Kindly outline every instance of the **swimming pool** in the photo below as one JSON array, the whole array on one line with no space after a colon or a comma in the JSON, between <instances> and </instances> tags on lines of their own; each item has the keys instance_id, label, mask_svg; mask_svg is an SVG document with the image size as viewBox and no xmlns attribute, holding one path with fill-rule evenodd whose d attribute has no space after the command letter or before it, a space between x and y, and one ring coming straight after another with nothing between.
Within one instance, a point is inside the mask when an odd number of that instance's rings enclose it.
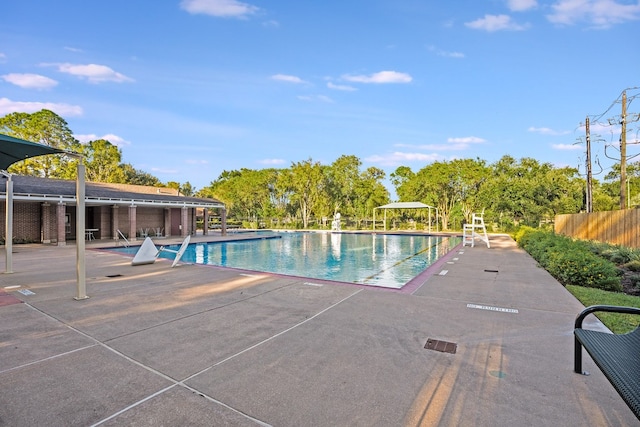
<instances>
[{"instance_id":1,"label":"swimming pool","mask_svg":"<svg viewBox=\"0 0 640 427\"><path fill-rule=\"evenodd\" d=\"M353 283L399 289L460 243L462 238L454 236L368 234L313 232L277 232L277 238L259 238L248 240L221 242L191 243L181 258L181 262L211 265L319 279ZM134 255L138 247L116 249ZM160 256L171 259L175 257L174 253L161 252ZM179 245L166 247L175 250Z\"/></svg>"}]
</instances>

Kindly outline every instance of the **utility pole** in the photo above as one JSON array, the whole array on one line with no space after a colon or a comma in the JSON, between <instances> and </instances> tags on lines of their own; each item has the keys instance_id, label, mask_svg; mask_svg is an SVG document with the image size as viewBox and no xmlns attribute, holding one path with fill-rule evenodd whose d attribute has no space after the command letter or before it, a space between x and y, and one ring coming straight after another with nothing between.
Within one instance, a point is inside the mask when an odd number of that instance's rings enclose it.
<instances>
[{"instance_id":1,"label":"utility pole","mask_svg":"<svg viewBox=\"0 0 640 427\"><path fill-rule=\"evenodd\" d=\"M587 177L586 200L586 209L587 213L593 212L592 180L591 157L590 130L590 125L589 118L587 115L585 124L586 132L586 165Z\"/></svg>"},{"instance_id":2,"label":"utility pole","mask_svg":"<svg viewBox=\"0 0 640 427\"><path fill-rule=\"evenodd\" d=\"M626 89L622 94L622 107L621 122L620 151L620 209L626 209L626 184L627 186L626 177L626 106L627 102Z\"/></svg>"}]
</instances>

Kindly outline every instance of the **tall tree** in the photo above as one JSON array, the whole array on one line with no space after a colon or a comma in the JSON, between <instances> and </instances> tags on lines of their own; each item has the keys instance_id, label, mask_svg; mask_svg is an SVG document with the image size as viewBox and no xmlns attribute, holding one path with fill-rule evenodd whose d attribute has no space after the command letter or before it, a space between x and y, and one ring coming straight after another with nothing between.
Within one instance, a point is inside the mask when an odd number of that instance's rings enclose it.
<instances>
[{"instance_id":1,"label":"tall tree","mask_svg":"<svg viewBox=\"0 0 640 427\"><path fill-rule=\"evenodd\" d=\"M65 120L50 110L43 109L35 113L12 113L0 119L0 130L4 133L15 137L61 149L80 153L81 149L79 142L74 137ZM34 157L16 163L9 168L11 173L49 178L67 178L71 175L75 175L75 161L68 156L62 155L50 155Z\"/></svg>"},{"instance_id":2,"label":"tall tree","mask_svg":"<svg viewBox=\"0 0 640 427\"><path fill-rule=\"evenodd\" d=\"M474 159L460 159L451 161L451 166L458 171L456 179L456 187L457 195L464 218L467 222L471 221L471 217L474 212L478 212L485 208L484 202L479 199L479 196L482 185L488 178L490 171L484 160L478 158Z\"/></svg>"},{"instance_id":3,"label":"tall tree","mask_svg":"<svg viewBox=\"0 0 640 427\"><path fill-rule=\"evenodd\" d=\"M483 196L487 202L491 204L492 210L497 214L513 220L515 224L523 224L537 227L542 220L551 219L555 214L578 212L583 202L583 192L584 184L577 174L577 170L570 168L555 168L549 163L540 163L536 160L531 158L523 158L518 161L510 156L504 156L492 166L492 174L483 190Z\"/></svg>"},{"instance_id":4,"label":"tall tree","mask_svg":"<svg viewBox=\"0 0 640 427\"><path fill-rule=\"evenodd\" d=\"M385 172L379 168L373 167L369 167L362 173L355 189L355 212L358 217L363 218L372 218L374 208L387 204L390 200L389 193L382 181L385 177Z\"/></svg>"},{"instance_id":5,"label":"tall tree","mask_svg":"<svg viewBox=\"0 0 640 427\"><path fill-rule=\"evenodd\" d=\"M391 181L395 188L395 191L401 201L410 201L414 197L413 195L415 192L412 186L414 183L415 174L409 167L405 166L399 166L395 171L390 174Z\"/></svg>"},{"instance_id":6,"label":"tall tree","mask_svg":"<svg viewBox=\"0 0 640 427\"><path fill-rule=\"evenodd\" d=\"M86 173L87 180L92 181L110 183L123 183L127 180L121 164L122 154L120 149L108 141L103 139L95 140L83 145L82 150L85 157Z\"/></svg>"},{"instance_id":7,"label":"tall tree","mask_svg":"<svg viewBox=\"0 0 640 427\"><path fill-rule=\"evenodd\" d=\"M194 195L196 191L195 189L189 181L186 181L185 183L181 185L180 189L181 193L185 196L192 196Z\"/></svg>"},{"instance_id":8,"label":"tall tree","mask_svg":"<svg viewBox=\"0 0 640 427\"><path fill-rule=\"evenodd\" d=\"M344 215L353 215L355 208L356 192L355 190L360 180L360 169L361 163L358 157L351 155L343 155L334 161L326 170L326 191L331 203L334 214L340 211Z\"/></svg>"},{"instance_id":9,"label":"tall tree","mask_svg":"<svg viewBox=\"0 0 640 427\"><path fill-rule=\"evenodd\" d=\"M136 185L155 186L162 186L161 181L156 177L142 170L136 169L130 163L125 163L120 165L125 178L125 183L130 184Z\"/></svg>"},{"instance_id":10,"label":"tall tree","mask_svg":"<svg viewBox=\"0 0 640 427\"><path fill-rule=\"evenodd\" d=\"M303 228L308 228L314 209L318 203L322 189L323 176L321 164L310 159L292 164L291 171L291 179L292 201L298 205L303 224Z\"/></svg>"}]
</instances>

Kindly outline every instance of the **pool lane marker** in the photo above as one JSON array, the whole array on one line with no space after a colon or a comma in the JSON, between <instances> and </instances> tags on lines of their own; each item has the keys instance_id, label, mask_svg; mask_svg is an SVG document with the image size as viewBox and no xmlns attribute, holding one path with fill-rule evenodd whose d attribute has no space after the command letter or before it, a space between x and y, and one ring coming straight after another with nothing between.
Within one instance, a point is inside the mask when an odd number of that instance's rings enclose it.
<instances>
[{"instance_id":1,"label":"pool lane marker","mask_svg":"<svg viewBox=\"0 0 640 427\"><path fill-rule=\"evenodd\" d=\"M430 250L438 245L438 243L435 243L430 246L423 249L395 263L389 267L382 270L359 281L357 283L367 284L367 282L378 277L382 272L388 271L409 260L421 254Z\"/></svg>"}]
</instances>

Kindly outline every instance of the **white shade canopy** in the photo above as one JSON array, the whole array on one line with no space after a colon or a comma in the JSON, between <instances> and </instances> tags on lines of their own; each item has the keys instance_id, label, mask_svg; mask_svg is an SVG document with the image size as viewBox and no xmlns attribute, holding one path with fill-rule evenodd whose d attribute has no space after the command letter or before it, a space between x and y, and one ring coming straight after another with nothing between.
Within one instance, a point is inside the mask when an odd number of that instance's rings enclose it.
<instances>
[{"instance_id":1,"label":"white shade canopy","mask_svg":"<svg viewBox=\"0 0 640 427\"><path fill-rule=\"evenodd\" d=\"M385 205L374 208L373 213L373 229L375 232L376 212L375 214L376 209L383 209L384 211L383 229L386 230L386 213L387 209L429 209L429 216L428 231L431 232L431 209L436 209L436 217L437 215L437 208L420 202L394 202Z\"/></svg>"}]
</instances>

